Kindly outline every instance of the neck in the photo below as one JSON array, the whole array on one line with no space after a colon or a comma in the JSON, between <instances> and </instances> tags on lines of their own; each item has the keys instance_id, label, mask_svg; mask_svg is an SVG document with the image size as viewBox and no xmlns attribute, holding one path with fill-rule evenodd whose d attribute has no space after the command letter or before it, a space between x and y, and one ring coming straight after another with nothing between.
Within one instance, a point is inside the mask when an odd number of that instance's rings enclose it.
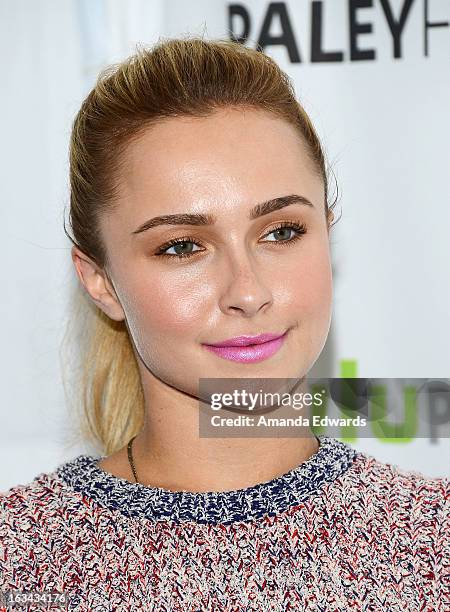
<instances>
[{"instance_id":1,"label":"neck","mask_svg":"<svg viewBox=\"0 0 450 612\"><path fill-rule=\"evenodd\" d=\"M193 492L222 491L244 488L276 478L301 464L317 452L319 445L316 437L309 428L303 426L296 437L278 438L258 437L234 438L199 437L199 401L183 394L182 401L174 401L173 392L157 397L153 394L147 394L147 405L152 407L146 411L145 425L133 441L132 454L139 483L146 486L159 487L176 491L188 490ZM121 466L120 475L135 483L129 462L127 445L111 458ZM100 467L111 470L113 464L108 459L103 460ZM237 416L228 412L228 416Z\"/></svg>"}]
</instances>

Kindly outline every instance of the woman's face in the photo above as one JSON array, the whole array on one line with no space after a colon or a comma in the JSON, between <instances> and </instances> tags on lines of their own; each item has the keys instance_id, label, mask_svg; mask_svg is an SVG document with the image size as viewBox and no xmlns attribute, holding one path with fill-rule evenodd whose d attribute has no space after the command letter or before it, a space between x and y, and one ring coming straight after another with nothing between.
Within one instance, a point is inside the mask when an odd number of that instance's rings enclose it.
<instances>
[{"instance_id":1,"label":"woman's face","mask_svg":"<svg viewBox=\"0 0 450 612\"><path fill-rule=\"evenodd\" d=\"M306 375L322 351L329 329L332 303L332 280L323 181L315 174L296 131L288 123L262 111L227 108L205 118L173 118L152 127L130 145L125 156L120 198L117 209L101 218L101 230L110 261L107 271L118 299L117 318L125 318L136 348L149 376L153 375L186 393L197 394L199 378L237 378L241 377L296 378ZM278 351L262 360L250 362L230 360L209 350L204 346L241 335L282 334L289 330ZM143 231L136 231L154 217L184 215L211 217L211 223L156 224ZM259 204L259 213L268 211L260 204L294 195L303 197L312 204L294 202L265 214L249 214ZM185 241L175 247L167 243L173 239Z\"/></svg>"}]
</instances>

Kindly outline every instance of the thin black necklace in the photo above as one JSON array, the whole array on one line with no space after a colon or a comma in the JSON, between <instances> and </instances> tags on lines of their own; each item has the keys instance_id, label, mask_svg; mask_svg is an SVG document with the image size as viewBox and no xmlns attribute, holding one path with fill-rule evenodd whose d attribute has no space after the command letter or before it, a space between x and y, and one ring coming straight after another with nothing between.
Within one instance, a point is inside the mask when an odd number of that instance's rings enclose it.
<instances>
[{"instance_id":1,"label":"thin black necklace","mask_svg":"<svg viewBox=\"0 0 450 612\"><path fill-rule=\"evenodd\" d=\"M135 436L131 438L131 439L128 443L127 447L129 464L130 464L136 483L139 483L134 463L132 452L132 444L136 436Z\"/></svg>"}]
</instances>

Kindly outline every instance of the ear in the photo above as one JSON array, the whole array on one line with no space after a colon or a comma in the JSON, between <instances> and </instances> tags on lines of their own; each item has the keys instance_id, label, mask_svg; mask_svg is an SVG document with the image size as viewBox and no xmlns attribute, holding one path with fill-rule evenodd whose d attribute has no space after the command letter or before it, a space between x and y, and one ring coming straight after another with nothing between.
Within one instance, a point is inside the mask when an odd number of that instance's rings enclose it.
<instances>
[{"instance_id":1,"label":"ear","mask_svg":"<svg viewBox=\"0 0 450 612\"><path fill-rule=\"evenodd\" d=\"M78 278L96 305L108 316L113 320L120 321L125 319L125 313L104 269L100 268L95 262L74 245L71 250L71 255Z\"/></svg>"}]
</instances>

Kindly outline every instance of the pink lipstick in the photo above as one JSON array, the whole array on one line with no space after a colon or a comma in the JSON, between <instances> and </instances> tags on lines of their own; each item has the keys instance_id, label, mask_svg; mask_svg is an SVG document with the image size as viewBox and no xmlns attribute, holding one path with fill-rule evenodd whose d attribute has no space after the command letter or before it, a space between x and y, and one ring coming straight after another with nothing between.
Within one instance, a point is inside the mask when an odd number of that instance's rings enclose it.
<instances>
[{"instance_id":1,"label":"pink lipstick","mask_svg":"<svg viewBox=\"0 0 450 612\"><path fill-rule=\"evenodd\" d=\"M212 344L203 344L207 349L215 353L222 358L238 362L249 363L262 361L267 359L278 351L282 345L289 330L281 334L268 333L255 336L240 336L216 343Z\"/></svg>"}]
</instances>

